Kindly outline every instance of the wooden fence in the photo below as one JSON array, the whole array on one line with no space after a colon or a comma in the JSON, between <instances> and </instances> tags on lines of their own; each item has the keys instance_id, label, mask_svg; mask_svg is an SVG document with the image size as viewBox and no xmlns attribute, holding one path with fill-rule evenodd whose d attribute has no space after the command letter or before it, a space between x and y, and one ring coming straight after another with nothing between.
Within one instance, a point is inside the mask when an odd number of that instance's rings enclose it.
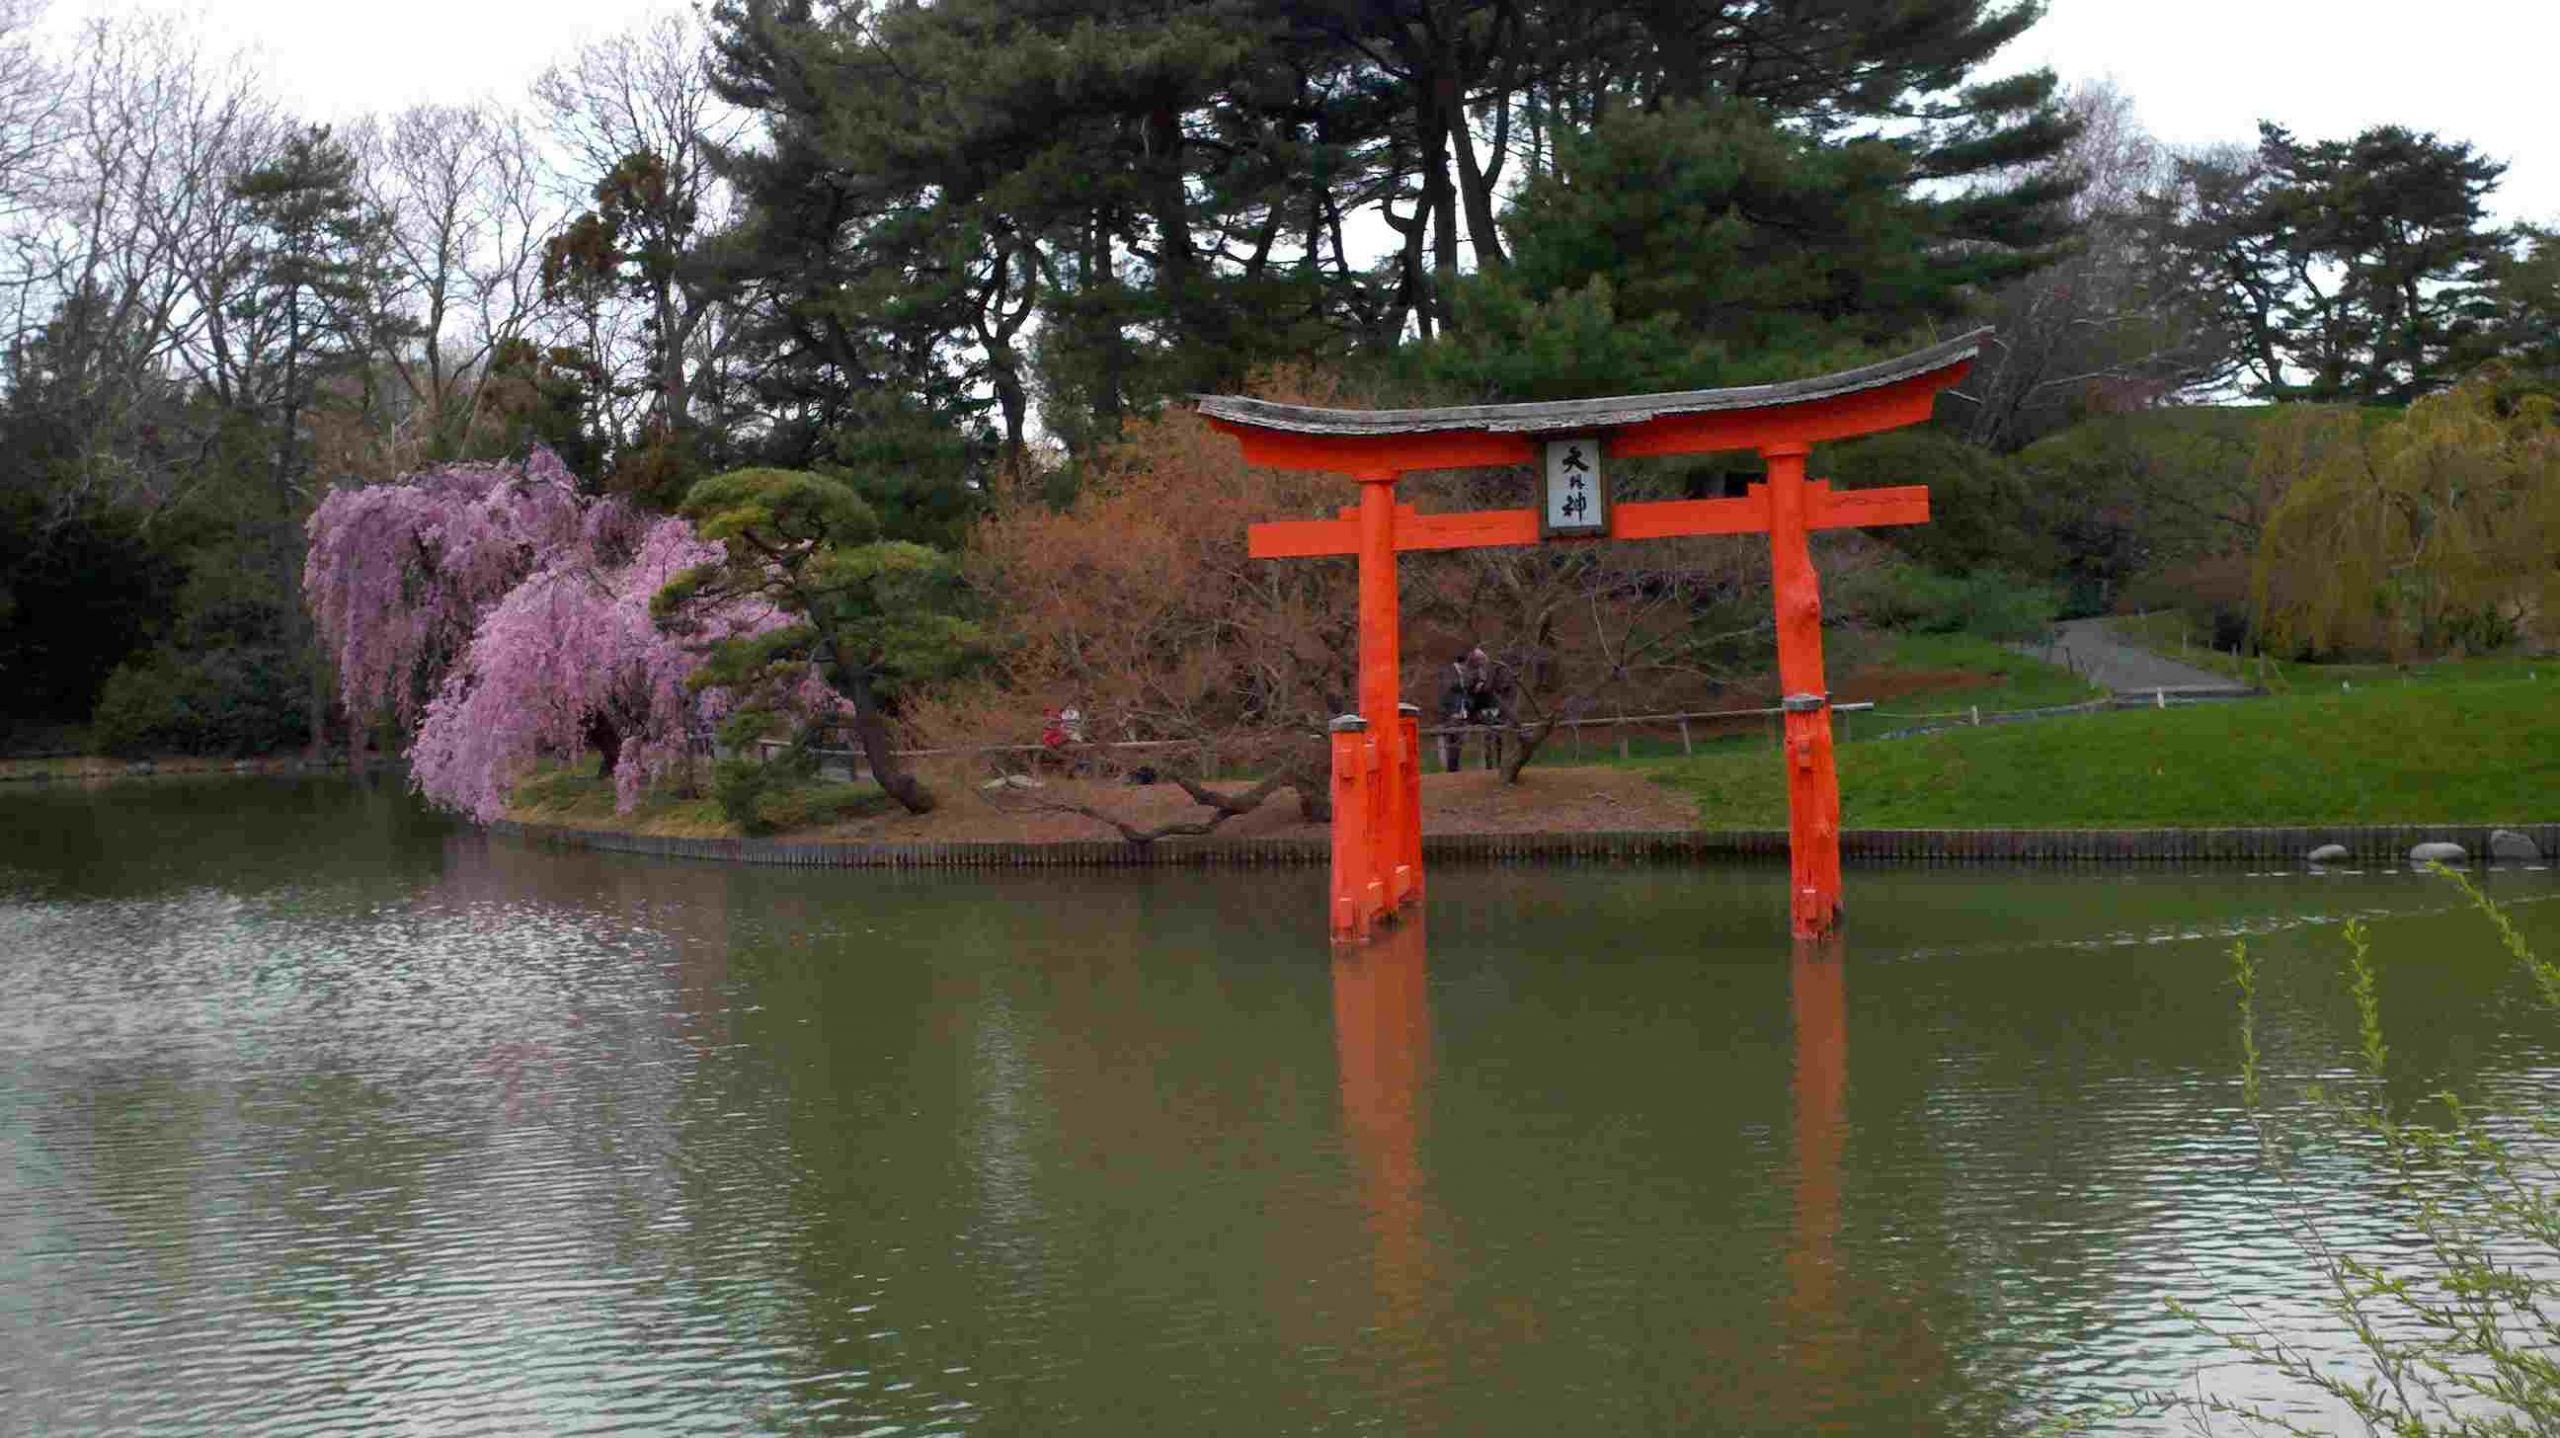
<instances>
[{"instance_id":1,"label":"wooden fence","mask_svg":"<svg viewBox=\"0 0 2560 1438\"><path fill-rule=\"evenodd\" d=\"M1586 730L1616 730L1620 758L1631 757L1629 735L1644 730L1678 738L1682 754L1694 754L1698 729L1730 729L1738 720L1781 717L1783 708L1770 706L1720 710L1563 717L1545 723L1568 738L1572 757L1583 758ZM1033 760L1063 754L1083 756L1098 753L1143 757L1160 753L1188 753L1199 757L1201 777L1215 778L1219 772L1219 740L1212 738L1168 740L1080 741L1060 749L1041 744L1023 744L902 749L895 752L903 759L925 759L1014 755ZM847 731L831 727L820 732L820 743L811 750L823 760L839 761L857 778L864 773L862 757ZM1419 731L1428 740L1454 735L1464 742L1483 742L1504 732L1498 725L1427 725ZM1832 705L1833 713L1847 716L1877 709L1871 701ZM782 740L761 740L756 747L768 759L788 746ZM708 737L696 736L696 753L709 753ZM1299 736L1312 745L1324 741L1325 735L1312 732ZM1438 753L1437 744L1426 746L1428 755ZM1552 732L1541 745L1554 743Z\"/></svg>"}]
</instances>

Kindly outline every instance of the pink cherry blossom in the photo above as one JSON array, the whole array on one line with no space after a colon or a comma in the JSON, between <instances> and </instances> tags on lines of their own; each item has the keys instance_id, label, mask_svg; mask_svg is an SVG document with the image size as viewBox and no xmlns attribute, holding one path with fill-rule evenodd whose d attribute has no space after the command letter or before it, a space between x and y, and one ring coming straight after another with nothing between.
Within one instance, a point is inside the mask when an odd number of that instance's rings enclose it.
<instances>
[{"instance_id":1,"label":"pink cherry blossom","mask_svg":"<svg viewBox=\"0 0 2560 1438\"><path fill-rule=\"evenodd\" d=\"M628 524L623 501L583 501L564 467L548 449L536 449L524 464L447 464L387 485L333 491L311 517L304 579L306 598L337 669L342 701L354 714L390 714L403 724L415 721L419 707L483 613L535 570Z\"/></svg>"},{"instance_id":2,"label":"pink cherry blossom","mask_svg":"<svg viewBox=\"0 0 2560 1438\"><path fill-rule=\"evenodd\" d=\"M682 637L661 631L650 615L650 600L678 573L721 556L682 520L645 515L620 498L585 498L556 455L538 448L521 464L451 464L391 484L332 493L312 517L305 580L310 606L338 665L342 699L353 712L388 713L416 728L409 751L413 781L432 802L485 821L502 815L509 792L542 758L574 758L600 736L613 735L617 805L627 812L647 788L684 766L690 735L726 706L727 696L689 686L702 645L783 625L787 618L760 602L731 600L694 606ZM835 698L812 679L792 699L805 714L829 712Z\"/></svg>"},{"instance_id":3,"label":"pink cherry blossom","mask_svg":"<svg viewBox=\"0 0 2560 1438\"><path fill-rule=\"evenodd\" d=\"M690 730L703 708L685 682L698 662L687 644L659 631L649 615L649 600L677 573L718 556L679 519L650 522L630 563L605 570L571 554L529 576L486 613L426 711L410 753L414 780L430 800L485 821L502 815L509 792L541 757L576 755L586 746L592 724L601 718L620 739L615 771L618 806L627 811L649 785L683 764ZM733 616L714 620L718 633L733 632Z\"/></svg>"}]
</instances>

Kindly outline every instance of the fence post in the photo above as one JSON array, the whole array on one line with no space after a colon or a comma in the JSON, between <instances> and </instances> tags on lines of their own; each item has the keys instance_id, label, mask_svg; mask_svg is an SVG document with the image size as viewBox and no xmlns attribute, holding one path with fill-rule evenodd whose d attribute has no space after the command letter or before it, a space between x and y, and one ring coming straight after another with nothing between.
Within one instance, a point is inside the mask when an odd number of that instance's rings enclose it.
<instances>
[{"instance_id":1,"label":"fence post","mask_svg":"<svg viewBox=\"0 0 2560 1438\"><path fill-rule=\"evenodd\" d=\"M1626 725L1626 717L1621 706L1618 718L1618 739L1619 757L1623 762L1631 758L1630 739Z\"/></svg>"},{"instance_id":2,"label":"fence post","mask_svg":"<svg viewBox=\"0 0 2560 1438\"><path fill-rule=\"evenodd\" d=\"M1685 713L1679 719L1679 731L1684 757L1691 756L1693 752L1690 729L1688 719Z\"/></svg>"}]
</instances>

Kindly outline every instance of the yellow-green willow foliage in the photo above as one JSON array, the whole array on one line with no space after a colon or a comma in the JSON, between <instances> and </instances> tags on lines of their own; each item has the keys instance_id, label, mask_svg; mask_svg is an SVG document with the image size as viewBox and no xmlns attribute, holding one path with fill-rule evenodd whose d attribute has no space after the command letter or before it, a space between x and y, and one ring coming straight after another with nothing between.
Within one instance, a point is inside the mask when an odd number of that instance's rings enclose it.
<instances>
[{"instance_id":1,"label":"yellow-green willow foliage","mask_svg":"<svg viewBox=\"0 0 2560 1438\"><path fill-rule=\"evenodd\" d=\"M2254 463L2261 478L2284 486L2257 547L2253 599L2263 642L2276 652L2384 654L2393 657L2498 647L2525 635L2551 640L2560 621L2560 418L2549 396L2503 397L2485 377L2428 398L2387 420L2348 410L2304 407L2270 420Z\"/></svg>"}]
</instances>

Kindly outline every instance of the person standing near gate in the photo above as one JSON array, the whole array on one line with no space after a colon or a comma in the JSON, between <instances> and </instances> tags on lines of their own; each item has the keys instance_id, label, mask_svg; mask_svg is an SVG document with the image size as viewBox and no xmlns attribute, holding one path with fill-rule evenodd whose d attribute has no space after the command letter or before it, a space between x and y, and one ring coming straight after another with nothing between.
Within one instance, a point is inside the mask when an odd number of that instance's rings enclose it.
<instances>
[{"instance_id":1,"label":"person standing near gate","mask_svg":"<svg viewBox=\"0 0 2560 1438\"><path fill-rule=\"evenodd\" d=\"M1463 763L1464 729L1470 718L1469 681L1466 655L1452 660L1448 667L1440 702L1440 727L1439 740L1444 772L1457 772Z\"/></svg>"},{"instance_id":2,"label":"person standing near gate","mask_svg":"<svg viewBox=\"0 0 2560 1438\"><path fill-rule=\"evenodd\" d=\"M1470 651L1462 667L1465 678L1468 719L1471 724L1483 730L1483 764L1488 770L1501 767L1503 708L1510 675L1479 647Z\"/></svg>"}]
</instances>

